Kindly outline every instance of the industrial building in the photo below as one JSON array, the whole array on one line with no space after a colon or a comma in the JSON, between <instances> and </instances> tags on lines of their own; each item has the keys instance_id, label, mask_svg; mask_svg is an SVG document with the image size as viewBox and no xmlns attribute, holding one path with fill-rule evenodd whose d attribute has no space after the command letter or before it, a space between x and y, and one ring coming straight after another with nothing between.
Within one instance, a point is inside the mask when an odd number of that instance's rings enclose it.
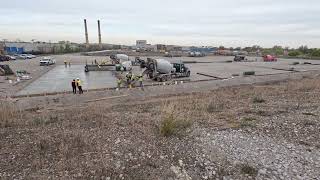
<instances>
[{"instance_id":1,"label":"industrial building","mask_svg":"<svg viewBox=\"0 0 320 180\"><path fill-rule=\"evenodd\" d=\"M137 40L136 43L136 48L139 49L144 49L147 45L147 40Z\"/></svg>"},{"instance_id":2,"label":"industrial building","mask_svg":"<svg viewBox=\"0 0 320 180\"><path fill-rule=\"evenodd\" d=\"M58 43L36 42L5 42L3 46L4 46L4 52L7 54L20 54L24 53L41 54L53 53L66 52L71 52L78 51L80 47L80 45L75 43L71 43L67 41L61 41Z\"/></svg>"},{"instance_id":3,"label":"industrial building","mask_svg":"<svg viewBox=\"0 0 320 180\"><path fill-rule=\"evenodd\" d=\"M4 44L0 42L0 54L4 54Z\"/></svg>"}]
</instances>

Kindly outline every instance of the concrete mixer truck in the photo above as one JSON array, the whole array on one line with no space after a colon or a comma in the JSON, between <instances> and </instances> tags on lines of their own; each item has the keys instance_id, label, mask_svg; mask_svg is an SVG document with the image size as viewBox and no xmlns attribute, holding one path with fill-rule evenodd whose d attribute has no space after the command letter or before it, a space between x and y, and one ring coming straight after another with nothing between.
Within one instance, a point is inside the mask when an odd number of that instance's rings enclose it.
<instances>
[{"instance_id":1,"label":"concrete mixer truck","mask_svg":"<svg viewBox=\"0 0 320 180\"><path fill-rule=\"evenodd\" d=\"M133 64L128 55L122 54L114 54L116 55L111 55L110 58L112 60L112 64L116 64L116 68L117 72L118 70L119 72L122 67L124 70L124 71L128 71L132 70L132 66Z\"/></svg>"},{"instance_id":2,"label":"concrete mixer truck","mask_svg":"<svg viewBox=\"0 0 320 180\"><path fill-rule=\"evenodd\" d=\"M188 77L190 77L190 73L191 73L188 67L187 67L182 63L170 63L169 61L162 59L157 59L147 58L147 61L143 60L141 60L140 67L142 68L146 68L142 75L146 74L150 79L161 82L165 81L169 81L173 78Z\"/></svg>"},{"instance_id":3,"label":"concrete mixer truck","mask_svg":"<svg viewBox=\"0 0 320 180\"><path fill-rule=\"evenodd\" d=\"M123 62L130 61L130 59L128 55L122 54L114 54L110 56L110 60L111 59L113 64L121 64Z\"/></svg>"}]
</instances>

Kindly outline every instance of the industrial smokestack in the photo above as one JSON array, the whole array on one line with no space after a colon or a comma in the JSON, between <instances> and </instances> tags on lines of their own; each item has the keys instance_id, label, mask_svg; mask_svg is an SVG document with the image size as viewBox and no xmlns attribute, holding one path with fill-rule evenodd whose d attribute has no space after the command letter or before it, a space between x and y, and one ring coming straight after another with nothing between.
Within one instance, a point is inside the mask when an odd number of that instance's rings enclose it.
<instances>
[{"instance_id":1,"label":"industrial smokestack","mask_svg":"<svg viewBox=\"0 0 320 180\"><path fill-rule=\"evenodd\" d=\"M98 20L98 31L99 43L99 47L102 48L102 44L101 35L100 22L100 20Z\"/></svg>"},{"instance_id":2,"label":"industrial smokestack","mask_svg":"<svg viewBox=\"0 0 320 180\"><path fill-rule=\"evenodd\" d=\"M86 19L84 19L85 31L86 45L88 49L89 46L89 41L88 34L87 23Z\"/></svg>"}]
</instances>

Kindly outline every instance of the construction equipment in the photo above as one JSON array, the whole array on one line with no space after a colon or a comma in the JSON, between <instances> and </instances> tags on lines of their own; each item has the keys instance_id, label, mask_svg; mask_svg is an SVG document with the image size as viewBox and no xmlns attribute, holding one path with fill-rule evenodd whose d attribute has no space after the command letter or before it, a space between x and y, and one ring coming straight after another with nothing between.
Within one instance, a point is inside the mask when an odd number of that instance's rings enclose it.
<instances>
[{"instance_id":1,"label":"construction equipment","mask_svg":"<svg viewBox=\"0 0 320 180\"><path fill-rule=\"evenodd\" d=\"M99 63L95 60L95 64L86 64L85 68L85 72L94 71L121 71L122 68L124 72L125 71L131 71L133 63L132 62L127 55L123 54L117 54L115 55L111 55L110 58L112 62L110 63L112 64L107 64L107 62L103 62Z\"/></svg>"},{"instance_id":2,"label":"construction equipment","mask_svg":"<svg viewBox=\"0 0 320 180\"><path fill-rule=\"evenodd\" d=\"M121 64L121 63L126 61L130 61L130 59L128 55L122 54L114 54L110 56L111 61L112 59L112 64Z\"/></svg>"},{"instance_id":3,"label":"construction equipment","mask_svg":"<svg viewBox=\"0 0 320 180\"><path fill-rule=\"evenodd\" d=\"M248 60L245 55L236 55L234 58L235 63L236 62L247 61Z\"/></svg>"},{"instance_id":4,"label":"construction equipment","mask_svg":"<svg viewBox=\"0 0 320 180\"><path fill-rule=\"evenodd\" d=\"M147 61L141 60L140 68L146 68L142 75L143 75L147 74L150 79L161 82L170 80L173 78L186 77L190 77L190 70L182 62L178 63L173 63L173 64L166 60L162 59L157 59L147 58Z\"/></svg>"},{"instance_id":5,"label":"construction equipment","mask_svg":"<svg viewBox=\"0 0 320 180\"><path fill-rule=\"evenodd\" d=\"M14 75L14 72L12 70L9 66L10 65L0 65L0 75L4 75L2 76L7 75Z\"/></svg>"},{"instance_id":6,"label":"construction equipment","mask_svg":"<svg viewBox=\"0 0 320 180\"><path fill-rule=\"evenodd\" d=\"M277 58L275 56L269 55L265 55L267 56L263 56L264 63L265 62L270 62L277 61Z\"/></svg>"}]
</instances>

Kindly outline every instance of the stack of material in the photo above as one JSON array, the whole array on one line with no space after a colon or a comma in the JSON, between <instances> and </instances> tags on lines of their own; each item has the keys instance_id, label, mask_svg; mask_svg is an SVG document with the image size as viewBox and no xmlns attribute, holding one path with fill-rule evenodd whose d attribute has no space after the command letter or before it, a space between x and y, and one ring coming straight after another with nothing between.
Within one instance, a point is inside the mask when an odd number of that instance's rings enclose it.
<instances>
[{"instance_id":1,"label":"stack of material","mask_svg":"<svg viewBox=\"0 0 320 180\"><path fill-rule=\"evenodd\" d=\"M14 73L9 66L10 65L0 65L0 75L4 76L5 75L14 75Z\"/></svg>"}]
</instances>

